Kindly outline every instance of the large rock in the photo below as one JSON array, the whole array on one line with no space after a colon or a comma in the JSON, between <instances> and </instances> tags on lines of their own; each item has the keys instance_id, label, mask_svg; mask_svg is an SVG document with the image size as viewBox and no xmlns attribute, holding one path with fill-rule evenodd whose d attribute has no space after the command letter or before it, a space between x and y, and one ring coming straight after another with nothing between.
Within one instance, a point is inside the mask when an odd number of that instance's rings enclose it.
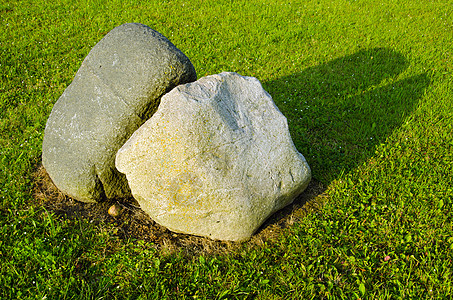
<instances>
[{"instance_id":1,"label":"large rock","mask_svg":"<svg viewBox=\"0 0 453 300\"><path fill-rule=\"evenodd\" d=\"M42 162L54 183L62 191L78 200L86 202L95 202L105 197L109 198L130 196L130 191L125 176L117 171L114 164L116 152L137 128L145 122L157 109L161 96L178 85L196 80L195 70L188 58L161 34L142 24L133 23L122 25L112 30L92 49L83 62L74 79L54 106L47 122L43 144Z\"/></svg>"},{"instance_id":2,"label":"large rock","mask_svg":"<svg viewBox=\"0 0 453 300\"><path fill-rule=\"evenodd\" d=\"M138 129L118 152L116 158L116 165L119 171L125 173L134 196L143 210L157 222L173 231L210 237L214 239L240 241L248 239L271 214L289 204L306 188L311 178L310 169L305 159L296 149L290 137L286 118L280 112L269 95L255 78L241 76L235 73L222 73L202 78L196 82L179 86L164 96L156 113Z\"/></svg>"}]
</instances>

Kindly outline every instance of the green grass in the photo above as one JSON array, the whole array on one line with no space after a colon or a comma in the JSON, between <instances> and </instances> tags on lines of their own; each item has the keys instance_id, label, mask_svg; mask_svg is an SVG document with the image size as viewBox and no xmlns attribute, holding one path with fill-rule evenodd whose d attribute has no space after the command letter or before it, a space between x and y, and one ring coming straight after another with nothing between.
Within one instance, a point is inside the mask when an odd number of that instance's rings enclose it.
<instances>
[{"instance_id":1,"label":"green grass","mask_svg":"<svg viewBox=\"0 0 453 300\"><path fill-rule=\"evenodd\" d=\"M382 0L250 1L7 1L0 3L0 223L0 299L180 299L189 298L230 299L443 299L453 297L453 236L452 232L453 164L453 83L452 76L453 4L449 1ZM230 253L189 257L183 254L159 252L143 242L118 240L109 228L82 220L68 221L43 212L40 207L32 205L33 173L39 164L44 127L53 105L70 82L87 53L108 31L125 22L141 22L164 34L191 59L199 77L226 71L257 77L287 117L295 145L308 160L315 178L327 187L325 200L313 211L261 247L246 244Z\"/></svg>"}]
</instances>

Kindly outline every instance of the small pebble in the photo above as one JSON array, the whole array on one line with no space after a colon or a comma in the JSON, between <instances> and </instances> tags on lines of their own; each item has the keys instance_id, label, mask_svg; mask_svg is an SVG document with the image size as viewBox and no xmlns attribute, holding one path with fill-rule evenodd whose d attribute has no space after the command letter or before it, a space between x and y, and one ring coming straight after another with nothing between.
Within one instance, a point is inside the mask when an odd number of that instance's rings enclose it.
<instances>
[{"instance_id":1,"label":"small pebble","mask_svg":"<svg viewBox=\"0 0 453 300\"><path fill-rule=\"evenodd\" d=\"M108 211L108 214L114 217L116 217L120 215L122 208L117 204L115 204L111 206Z\"/></svg>"}]
</instances>

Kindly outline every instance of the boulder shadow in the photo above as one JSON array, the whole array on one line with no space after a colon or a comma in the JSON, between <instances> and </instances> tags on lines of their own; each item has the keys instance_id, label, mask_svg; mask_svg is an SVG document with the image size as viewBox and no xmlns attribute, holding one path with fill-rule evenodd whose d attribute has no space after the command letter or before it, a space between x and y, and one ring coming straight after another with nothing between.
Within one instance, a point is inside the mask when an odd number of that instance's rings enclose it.
<instances>
[{"instance_id":1,"label":"boulder shadow","mask_svg":"<svg viewBox=\"0 0 453 300\"><path fill-rule=\"evenodd\" d=\"M430 83L428 76L424 73L410 77L401 76L410 64L405 57L398 52L385 48L373 48L342 57L320 65L308 68L298 73L267 82L263 82L263 86L271 95L281 111L287 118L291 135L297 149L304 155L312 170L313 179L308 188L289 206L281 210L269 218L258 231L259 235L271 228L284 227L318 206L325 197L324 193L327 185L344 173L348 173L371 158L375 153L376 146L386 142L387 137L396 129L402 125L404 121L415 109L419 100Z\"/></svg>"},{"instance_id":2,"label":"boulder shadow","mask_svg":"<svg viewBox=\"0 0 453 300\"><path fill-rule=\"evenodd\" d=\"M292 138L298 150L304 155L312 169L313 177L324 184L328 184L342 173L351 171L374 155L376 146L385 142L387 137L404 122L405 118L411 114L430 82L426 73L400 79L399 77L409 64L405 57L397 52L384 48L374 48L336 59L324 64L306 69L300 73L263 83L264 88L271 94L278 107L287 118Z\"/></svg>"}]
</instances>

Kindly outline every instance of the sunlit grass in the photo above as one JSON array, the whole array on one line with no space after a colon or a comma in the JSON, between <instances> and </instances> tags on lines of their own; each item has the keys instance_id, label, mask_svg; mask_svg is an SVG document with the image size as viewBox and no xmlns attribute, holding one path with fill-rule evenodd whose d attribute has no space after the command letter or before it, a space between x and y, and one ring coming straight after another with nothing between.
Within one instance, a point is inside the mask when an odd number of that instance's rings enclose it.
<instances>
[{"instance_id":1,"label":"sunlit grass","mask_svg":"<svg viewBox=\"0 0 453 300\"><path fill-rule=\"evenodd\" d=\"M447 1L208 1L5 1L0 4L0 204L0 271L0 299L108 299L112 298L149 299L217 298L228 299L303 299L307 298L380 299L435 299L452 297L452 234L453 162L453 102L452 59L453 5ZM233 71L258 78L287 118L295 146L307 158L316 179L328 188L314 210L262 246L244 245L227 254L190 257L170 251L158 251L145 243L118 240L108 226L97 225L83 219L70 221L59 218L32 204L33 173L39 165L44 127L53 105L70 82L87 53L108 31L126 22L141 22L164 34L191 59L199 77L224 71Z\"/></svg>"}]
</instances>

